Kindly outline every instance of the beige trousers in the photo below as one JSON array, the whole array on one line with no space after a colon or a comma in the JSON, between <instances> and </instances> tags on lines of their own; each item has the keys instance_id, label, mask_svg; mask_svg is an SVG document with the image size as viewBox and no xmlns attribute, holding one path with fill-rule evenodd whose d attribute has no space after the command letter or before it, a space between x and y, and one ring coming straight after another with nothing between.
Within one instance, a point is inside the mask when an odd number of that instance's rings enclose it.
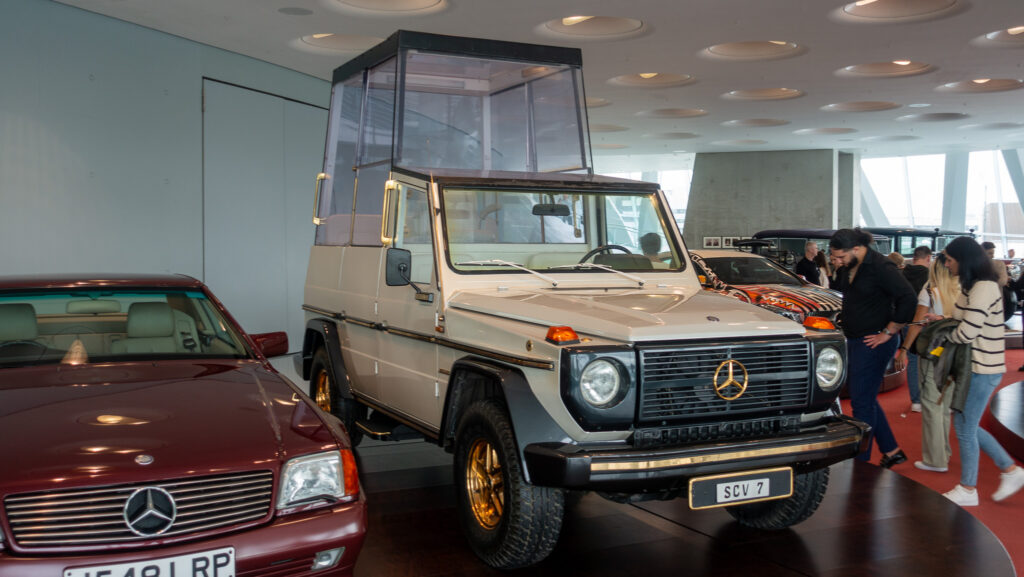
<instances>
[{"instance_id":1,"label":"beige trousers","mask_svg":"<svg viewBox=\"0 0 1024 577\"><path fill-rule=\"evenodd\" d=\"M922 459L925 464L935 467L947 467L952 453L950 443L950 429L951 425L950 406L952 401L954 385L948 385L945 390L945 394L941 394L934 381L929 363L923 362L919 364L918 374L922 407Z\"/></svg>"}]
</instances>

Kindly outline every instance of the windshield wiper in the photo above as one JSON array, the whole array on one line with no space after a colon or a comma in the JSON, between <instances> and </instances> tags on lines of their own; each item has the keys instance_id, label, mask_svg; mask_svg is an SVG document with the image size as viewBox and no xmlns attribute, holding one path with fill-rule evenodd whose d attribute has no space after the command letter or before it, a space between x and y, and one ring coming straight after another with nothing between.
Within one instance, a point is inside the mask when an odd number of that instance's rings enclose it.
<instances>
[{"instance_id":1,"label":"windshield wiper","mask_svg":"<svg viewBox=\"0 0 1024 577\"><path fill-rule=\"evenodd\" d=\"M593 263L575 263L577 264L562 265L550 267L552 269L569 269L573 270L588 269L599 269L608 272L612 272L624 277L632 281L637 282L640 287L644 286L645 282L642 278L624 272L605 265Z\"/></svg>"},{"instance_id":2,"label":"windshield wiper","mask_svg":"<svg viewBox=\"0 0 1024 577\"><path fill-rule=\"evenodd\" d=\"M528 268L521 264L497 259L489 259L491 260L469 261L455 263L456 266L463 266L467 265L478 266L486 266L493 265L506 266L531 273L547 282L551 283L553 287L558 287L558 280Z\"/></svg>"}]
</instances>

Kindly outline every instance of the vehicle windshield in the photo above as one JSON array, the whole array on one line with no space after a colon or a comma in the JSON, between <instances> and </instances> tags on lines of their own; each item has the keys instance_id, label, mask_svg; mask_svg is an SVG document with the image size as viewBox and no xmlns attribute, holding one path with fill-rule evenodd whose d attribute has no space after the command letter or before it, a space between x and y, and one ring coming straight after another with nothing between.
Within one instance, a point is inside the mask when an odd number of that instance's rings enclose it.
<instances>
[{"instance_id":1,"label":"vehicle windshield","mask_svg":"<svg viewBox=\"0 0 1024 577\"><path fill-rule=\"evenodd\" d=\"M765 258L742 256L732 257L725 257L704 258L703 261L720 280L728 284L736 285L751 284L777 284L801 286L799 279L790 274L777 264Z\"/></svg>"},{"instance_id":2,"label":"vehicle windshield","mask_svg":"<svg viewBox=\"0 0 1024 577\"><path fill-rule=\"evenodd\" d=\"M455 270L462 272L523 272L507 263L513 263L531 270L553 273L601 271L600 268L570 266L582 263L601 265L619 271L649 271L653 269L681 270L685 265L669 225L659 207L658 197L654 193L592 192L450 188L444 190L442 204L449 261Z\"/></svg>"},{"instance_id":3,"label":"vehicle windshield","mask_svg":"<svg viewBox=\"0 0 1024 577\"><path fill-rule=\"evenodd\" d=\"M249 354L239 334L202 292L193 290L111 290L105 289L73 290L20 291L0 293L0 367L40 364L78 364L172 358L248 358Z\"/></svg>"}]
</instances>

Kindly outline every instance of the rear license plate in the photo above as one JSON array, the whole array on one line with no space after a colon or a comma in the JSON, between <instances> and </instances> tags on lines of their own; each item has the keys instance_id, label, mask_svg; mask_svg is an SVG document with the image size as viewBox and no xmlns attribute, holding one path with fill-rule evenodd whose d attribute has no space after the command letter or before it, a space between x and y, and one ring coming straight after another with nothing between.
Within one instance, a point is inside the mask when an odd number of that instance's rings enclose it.
<instances>
[{"instance_id":1,"label":"rear license plate","mask_svg":"<svg viewBox=\"0 0 1024 577\"><path fill-rule=\"evenodd\" d=\"M108 565L99 565L66 569L62 577L235 577L235 568L234 549L229 547L209 551L150 560Z\"/></svg>"},{"instance_id":2,"label":"rear license plate","mask_svg":"<svg viewBox=\"0 0 1024 577\"><path fill-rule=\"evenodd\" d=\"M793 490L793 476L792 469L788 467L777 468L696 478L690 480L689 500L691 509L702 509L791 497Z\"/></svg>"}]
</instances>

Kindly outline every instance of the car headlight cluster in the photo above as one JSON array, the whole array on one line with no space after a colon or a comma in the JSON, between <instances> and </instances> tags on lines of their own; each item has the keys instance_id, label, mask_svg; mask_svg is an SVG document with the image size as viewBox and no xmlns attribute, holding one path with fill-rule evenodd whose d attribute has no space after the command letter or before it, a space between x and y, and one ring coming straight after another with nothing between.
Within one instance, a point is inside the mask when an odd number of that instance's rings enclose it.
<instances>
[{"instance_id":1,"label":"car headlight cluster","mask_svg":"<svg viewBox=\"0 0 1024 577\"><path fill-rule=\"evenodd\" d=\"M590 405L597 408L604 408L615 405L622 400L623 384L622 372L615 362L607 359L599 358L590 362L584 369L580 376L579 383L580 391L583 398Z\"/></svg>"},{"instance_id":2,"label":"car headlight cluster","mask_svg":"<svg viewBox=\"0 0 1024 577\"><path fill-rule=\"evenodd\" d=\"M350 450L320 453L293 458L286 463L282 470L277 505L278 510L319 502L329 504L358 493L358 478L355 471L355 463Z\"/></svg>"},{"instance_id":3,"label":"car headlight cluster","mask_svg":"<svg viewBox=\"0 0 1024 577\"><path fill-rule=\"evenodd\" d=\"M819 387L826 391L832 391L840 386L844 367L843 355L834 347L829 346L821 349L817 352L817 356L815 360L815 374Z\"/></svg>"}]
</instances>

